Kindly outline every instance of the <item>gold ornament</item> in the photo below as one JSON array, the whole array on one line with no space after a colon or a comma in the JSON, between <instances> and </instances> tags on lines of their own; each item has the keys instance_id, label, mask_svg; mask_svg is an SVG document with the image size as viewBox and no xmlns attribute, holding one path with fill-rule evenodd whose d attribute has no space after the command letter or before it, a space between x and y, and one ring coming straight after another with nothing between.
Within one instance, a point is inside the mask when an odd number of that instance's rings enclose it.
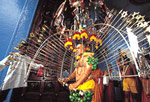
<instances>
[{"instance_id":1,"label":"gold ornament","mask_svg":"<svg viewBox=\"0 0 150 102\"><path fill-rule=\"evenodd\" d=\"M139 15L139 12L135 12L132 14L132 18L130 19L135 19L136 16Z\"/></svg>"},{"instance_id":2,"label":"gold ornament","mask_svg":"<svg viewBox=\"0 0 150 102\"><path fill-rule=\"evenodd\" d=\"M44 27L41 28L43 29L41 30L46 31L46 28Z\"/></svg>"},{"instance_id":3,"label":"gold ornament","mask_svg":"<svg viewBox=\"0 0 150 102\"><path fill-rule=\"evenodd\" d=\"M41 37L43 37L43 34L40 34Z\"/></svg>"},{"instance_id":4,"label":"gold ornament","mask_svg":"<svg viewBox=\"0 0 150 102\"><path fill-rule=\"evenodd\" d=\"M18 51L20 49L17 47L13 47L15 48L13 49Z\"/></svg>"},{"instance_id":5,"label":"gold ornament","mask_svg":"<svg viewBox=\"0 0 150 102\"><path fill-rule=\"evenodd\" d=\"M42 37L39 37L39 39L42 39Z\"/></svg>"},{"instance_id":6,"label":"gold ornament","mask_svg":"<svg viewBox=\"0 0 150 102\"><path fill-rule=\"evenodd\" d=\"M14 55L16 53L12 52L8 52L11 54L9 55Z\"/></svg>"},{"instance_id":7,"label":"gold ornament","mask_svg":"<svg viewBox=\"0 0 150 102\"><path fill-rule=\"evenodd\" d=\"M34 33L30 33L30 37L32 38L35 37Z\"/></svg>"},{"instance_id":8,"label":"gold ornament","mask_svg":"<svg viewBox=\"0 0 150 102\"><path fill-rule=\"evenodd\" d=\"M126 21L127 23L132 24L132 19L131 18L127 18Z\"/></svg>"},{"instance_id":9,"label":"gold ornament","mask_svg":"<svg viewBox=\"0 0 150 102\"><path fill-rule=\"evenodd\" d=\"M10 61L14 61L14 59L11 55L10 57L8 57L9 62Z\"/></svg>"},{"instance_id":10,"label":"gold ornament","mask_svg":"<svg viewBox=\"0 0 150 102\"><path fill-rule=\"evenodd\" d=\"M145 18L144 20L145 16L141 16L141 22L145 22Z\"/></svg>"},{"instance_id":11,"label":"gold ornament","mask_svg":"<svg viewBox=\"0 0 150 102\"><path fill-rule=\"evenodd\" d=\"M37 42L40 43L42 41L39 39L37 39Z\"/></svg>"},{"instance_id":12,"label":"gold ornament","mask_svg":"<svg viewBox=\"0 0 150 102\"><path fill-rule=\"evenodd\" d=\"M18 46L21 47L24 45L22 43L18 43Z\"/></svg>"},{"instance_id":13,"label":"gold ornament","mask_svg":"<svg viewBox=\"0 0 150 102\"><path fill-rule=\"evenodd\" d=\"M142 16L140 15L138 15L135 17L137 21L141 21L139 20L142 19Z\"/></svg>"}]
</instances>

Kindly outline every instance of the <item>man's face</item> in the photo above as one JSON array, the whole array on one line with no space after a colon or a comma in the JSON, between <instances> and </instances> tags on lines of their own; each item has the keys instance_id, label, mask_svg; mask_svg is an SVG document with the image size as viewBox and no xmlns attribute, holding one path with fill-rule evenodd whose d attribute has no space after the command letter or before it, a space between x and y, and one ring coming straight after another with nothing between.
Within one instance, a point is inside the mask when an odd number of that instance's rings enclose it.
<instances>
[{"instance_id":1,"label":"man's face","mask_svg":"<svg viewBox=\"0 0 150 102\"><path fill-rule=\"evenodd\" d=\"M82 44L78 44L80 45L77 45L76 50L77 57L78 56L84 52L84 49Z\"/></svg>"}]
</instances>

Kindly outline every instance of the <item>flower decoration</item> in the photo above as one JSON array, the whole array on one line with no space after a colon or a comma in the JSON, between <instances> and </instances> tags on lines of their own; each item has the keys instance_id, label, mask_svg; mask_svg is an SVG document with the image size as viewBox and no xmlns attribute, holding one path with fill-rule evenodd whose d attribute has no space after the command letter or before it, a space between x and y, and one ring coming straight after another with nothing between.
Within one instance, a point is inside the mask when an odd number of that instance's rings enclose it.
<instances>
[{"instance_id":1,"label":"flower decoration","mask_svg":"<svg viewBox=\"0 0 150 102\"><path fill-rule=\"evenodd\" d=\"M99 43L101 47L102 43L102 40L101 39L97 39L96 41L96 45L95 48L98 49L98 45Z\"/></svg>"},{"instance_id":2,"label":"flower decoration","mask_svg":"<svg viewBox=\"0 0 150 102\"><path fill-rule=\"evenodd\" d=\"M90 46L89 45L85 47L86 52L87 51L90 51Z\"/></svg>"},{"instance_id":3,"label":"flower decoration","mask_svg":"<svg viewBox=\"0 0 150 102\"><path fill-rule=\"evenodd\" d=\"M38 78L39 77L43 77L44 76L44 72L42 67L40 67L37 73Z\"/></svg>"},{"instance_id":4,"label":"flower decoration","mask_svg":"<svg viewBox=\"0 0 150 102\"><path fill-rule=\"evenodd\" d=\"M81 57L80 56L76 56L76 60L79 60Z\"/></svg>"},{"instance_id":5,"label":"flower decoration","mask_svg":"<svg viewBox=\"0 0 150 102\"><path fill-rule=\"evenodd\" d=\"M96 35L95 34L91 34L89 38L91 42L94 41L96 42L97 38L96 40Z\"/></svg>"},{"instance_id":6,"label":"flower decoration","mask_svg":"<svg viewBox=\"0 0 150 102\"><path fill-rule=\"evenodd\" d=\"M78 88L75 92L74 89L72 92L71 90L69 97L71 102L77 101L80 102L91 102L92 100L92 95L93 97L94 93L90 91L88 91L83 92L83 90L78 90Z\"/></svg>"},{"instance_id":7,"label":"flower decoration","mask_svg":"<svg viewBox=\"0 0 150 102\"><path fill-rule=\"evenodd\" d=\"M73 48L73 43L72 45L73 41L71 38L68 38L64 43L64 47L70 51L71 51L75 50Z\"/></svg>"},{"instance_id":8,"label":"flower decoration","mask_svg":"<svg viewBox=\"0 0 150 102\"><path fill-rule=\"evenodd\" d=\"M92 70L96 70L98 68L96 67L98 63L98 58L90 57L89 56L87 61L89 65L92 65Z\"/></svg>"},{"instance_id":9,"label":"flower decoration","mask_svg":"<svg viewBox=\"0 0 150 102\"><path fill-rule=\"evenodd\" d=\"M74 40L80 40L80 32L74 32L73 39Z\"/></svg>"},{"instance_id":10,"label":"flower decoration","mask_svg":"<svg viewBox=\"0 0 150 102\"><path fill-rule=\"evenodd\" d=\"M74 51L74 50L73 46L71 46L67 49L70 51Z\"/></svg>"},{"instance_id":11,"label":"flower decoration","mask_svg":"<svg viewBox=\"0 0 150 102\"><path fill-rule=\"evenodd\" d=\"M81 33L81 37L83 40L88 38L88 35L86 31L84 29Z\"/></svg>"},{"instance_id":12,"label":"flower decoration","mask_svg":"<svg viewBox=\"0 0 150 102\"><path fill-rule=\"evenodd\" d=\"M75 48L74 50L73 48L73 52L76 52Z\"/></svg>"}]
</instances>

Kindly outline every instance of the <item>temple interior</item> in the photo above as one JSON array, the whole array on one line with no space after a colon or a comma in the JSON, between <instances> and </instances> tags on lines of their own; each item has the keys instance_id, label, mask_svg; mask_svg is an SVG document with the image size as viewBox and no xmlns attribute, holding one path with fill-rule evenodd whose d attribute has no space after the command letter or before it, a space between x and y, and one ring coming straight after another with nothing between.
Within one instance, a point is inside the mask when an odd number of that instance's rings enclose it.
<instances>
[{"instance_id":1,"label":"temple interior","mask_svg":"<svg viewBox=\"0 0 150 102\"><path fill-rule=\"evenodd\" d=\"M19 0L8 0L7 2L2 0L0 7L0 18L2 18L0 21L0 38L2 39L0 42L0 89L0 102L150 102L150 44L150 0ZM74 72L75 77L72 77Z\"/></svg>"}]
</instances>

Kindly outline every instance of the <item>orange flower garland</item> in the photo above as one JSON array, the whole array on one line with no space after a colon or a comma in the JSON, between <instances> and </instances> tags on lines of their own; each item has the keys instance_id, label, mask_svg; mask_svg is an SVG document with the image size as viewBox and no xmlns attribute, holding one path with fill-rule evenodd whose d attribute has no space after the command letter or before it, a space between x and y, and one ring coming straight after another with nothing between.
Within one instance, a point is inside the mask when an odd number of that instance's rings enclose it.
<instances>
[{"instance_id":1,"label":"orange flower garland","mask_svg":"<svg viewBox=\"0 0 150 102\"><path fill-rule=\"evenodd\" d=\"M72 42L73 42L71 38L68 38L64 43L65 48L70 48L71 45L72 47Z\"/></svg>"}]
</instances>

